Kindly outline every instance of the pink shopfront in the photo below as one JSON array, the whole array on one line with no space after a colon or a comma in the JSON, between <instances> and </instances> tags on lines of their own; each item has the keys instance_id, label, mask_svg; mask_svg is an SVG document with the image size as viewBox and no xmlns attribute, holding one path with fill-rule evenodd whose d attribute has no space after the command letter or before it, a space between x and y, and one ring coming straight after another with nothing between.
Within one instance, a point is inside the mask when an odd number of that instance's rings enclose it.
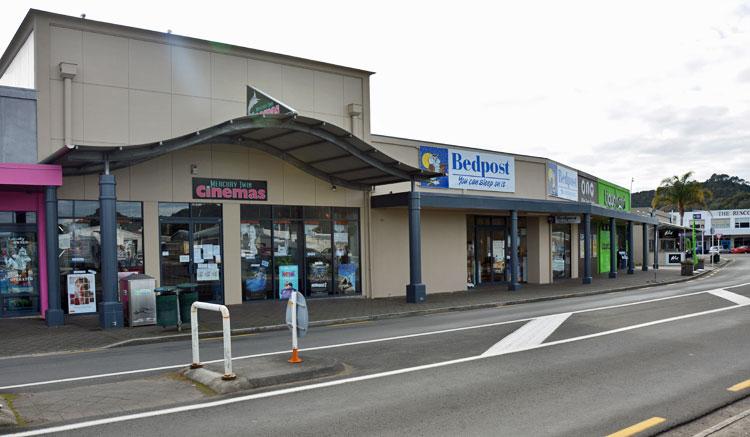
<instances>
[{"instance_id":1,"label":"pink shopfront","mask_svg":"<svg viewBox=\"0 0 750 437\"><path fill-rule=\"evenodd\" d=\"M0 317L44 315L48 305L48 299L47 226L45 218L45 198L54 197L54 192L62 183L62 172L59 166L51 165L8 163L0 163Z\"/></svg>"}]
</instances>

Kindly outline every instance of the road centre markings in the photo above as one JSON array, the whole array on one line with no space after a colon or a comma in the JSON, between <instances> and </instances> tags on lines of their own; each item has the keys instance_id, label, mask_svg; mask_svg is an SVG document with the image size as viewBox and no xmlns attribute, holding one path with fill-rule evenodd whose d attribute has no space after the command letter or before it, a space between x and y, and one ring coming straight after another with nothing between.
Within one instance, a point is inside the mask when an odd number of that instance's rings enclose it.
<instances>
[{"instance_id":1,"label":"road centre markings","mask_svg":"<svg viewBox=\"0 0 750 437\"><path fill-rule=\"evenodd\" d=\"M509 324L527 322L544 316L535 317L454 328L412 334L342 343L304 348L300 348L300 352L321 350L405 339L434 335L499 326ZM170 365L91 375L25 383L4 386L0 386L0 390L6 390L37 386L106 378L168 370L187 367L189 363ZM594 308L573 311L569 314L576 314L620 308L692 296L711 292L717 289L712 289L659 298ZM234 357L233 360L242 360L283 354L287 354L289 350L285 350ZM204 361L204 365L223 362L223 359ZM743 283L728 288L741 287L750 283Z\"/></svg>"},{"instance_id":2,"label":"road centre markings","mask_svg":"<svg viewBox=\"0 0 750 437\"><path fill-rule=\"evenodd\" d=\"M532 350L599 337L632 330L721 312L745 307L746 305L731 306L678 316L668 318L592 334L540 344L523 349L500 353L491 357L480 355L378 373L282 389L207 402L144 412L75 423L17 433L9 436L21 437L68 431L115 423L198 410L248 401L278 396L370 380L420 371L480 360L527 350Z\"/></svg>"},{"instance_id":3,"label":"road centre markings","mask_svg":"<svg viewBox=\"0 0 750 437\"><path fill-rule=\"evenodd\" d=\"M744 296L736 293L734 293L724 289L720 289L716 290L709 291L710 295L711 294L729 301L734 303L738 305L745 305L750 304L750 298Z\"/></svg>"},{"instance_id":4,"label":"road centre markings","mask_svg":"<svg viewBox=\"0 0 750 437\"><path fill-rule=\"evenodd\" d=\"M538 345L542 343L565 321L573 314L571 313L563 313L554 315L537 318L528 322L520 328L505 337L482 354L482 356L494 356Z\"/></svg>"},{"instance_id":5,"label":"road centre markings","mask_svg":"<svg viewBox=\"0 0 750 437\"><path fill-rule=\"evenodd\" d=\"M627 437L632 436L654 426L658 425L666 421L666 419L661 417L653 417L651 418L628 427L614 433L610 434L605 437Z\"/></svg>"},{"instance_id":6,"label":"road centre markings","mask_svg":"<svg viewBox=\"0 0 750 437\"><path fill-rule=\"evenodd\" d=\"M727 388L728 391L737 392L750 388L750 379L744 381Z\"/></svg>"}]
</instances>

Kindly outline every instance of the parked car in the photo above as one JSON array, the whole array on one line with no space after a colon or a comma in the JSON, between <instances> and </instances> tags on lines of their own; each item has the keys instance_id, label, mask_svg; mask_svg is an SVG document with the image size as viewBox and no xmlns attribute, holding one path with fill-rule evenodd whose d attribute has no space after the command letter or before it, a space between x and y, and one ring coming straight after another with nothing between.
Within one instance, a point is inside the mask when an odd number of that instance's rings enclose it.
<instances>
[{"instance_id":1,"label":"parked car","mask_svg":"<svg viewBox=\"0 0 750 437\"><path fill-rule=\"evenodd\" d=\"M721 247L720 246L719 253L722 254L726 254L731 253L731 250L729 248Z\"/></svg>"},{"instance_id":2,"label":"parked car","mask_svg":"<svg viewBox=\"0 0 750 437\"><path fill-rule=\"evenodd\" d=\"M736 254L745 253L750 253L750 246L746 246L742 245L744 246L739 246L732 249L731 252L731 253Z\"/></svg>"},{"instance_id":3,"label":"parked car","mask_svg":"<svg viewBox=\"0 0 750 437\"><path fill-rule=\"evenodd\" d=\"M710 246L708 250L708 254L716 254L720 253L721 249L721 247L719 246Z\"/></svg>"}]
</instances>

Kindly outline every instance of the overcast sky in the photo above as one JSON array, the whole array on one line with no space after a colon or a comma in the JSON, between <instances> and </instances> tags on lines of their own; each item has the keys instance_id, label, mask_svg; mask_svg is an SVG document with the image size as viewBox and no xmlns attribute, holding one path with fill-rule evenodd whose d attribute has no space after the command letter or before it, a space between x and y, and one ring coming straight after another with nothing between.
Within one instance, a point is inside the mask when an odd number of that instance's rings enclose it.
<instances>
[{"instance_id":1,"label":"overcast sky","mask_svg":"<svg viewBox=\"0 0 750 437\"><path fill-rule=\"evenodd\" d=\"M218 41L376 71L371 80L372 133L376 133L548 157L629 188L632 177L634 191L654 188L662 178L692 170L701 181L716 172L750 179L750 1L535 1L493 2L323 1L113 1L3 1L0 17L0 47L5 47L30 7L77 16L85 12L87 18Z\"/></svg>"}]
</instances>

